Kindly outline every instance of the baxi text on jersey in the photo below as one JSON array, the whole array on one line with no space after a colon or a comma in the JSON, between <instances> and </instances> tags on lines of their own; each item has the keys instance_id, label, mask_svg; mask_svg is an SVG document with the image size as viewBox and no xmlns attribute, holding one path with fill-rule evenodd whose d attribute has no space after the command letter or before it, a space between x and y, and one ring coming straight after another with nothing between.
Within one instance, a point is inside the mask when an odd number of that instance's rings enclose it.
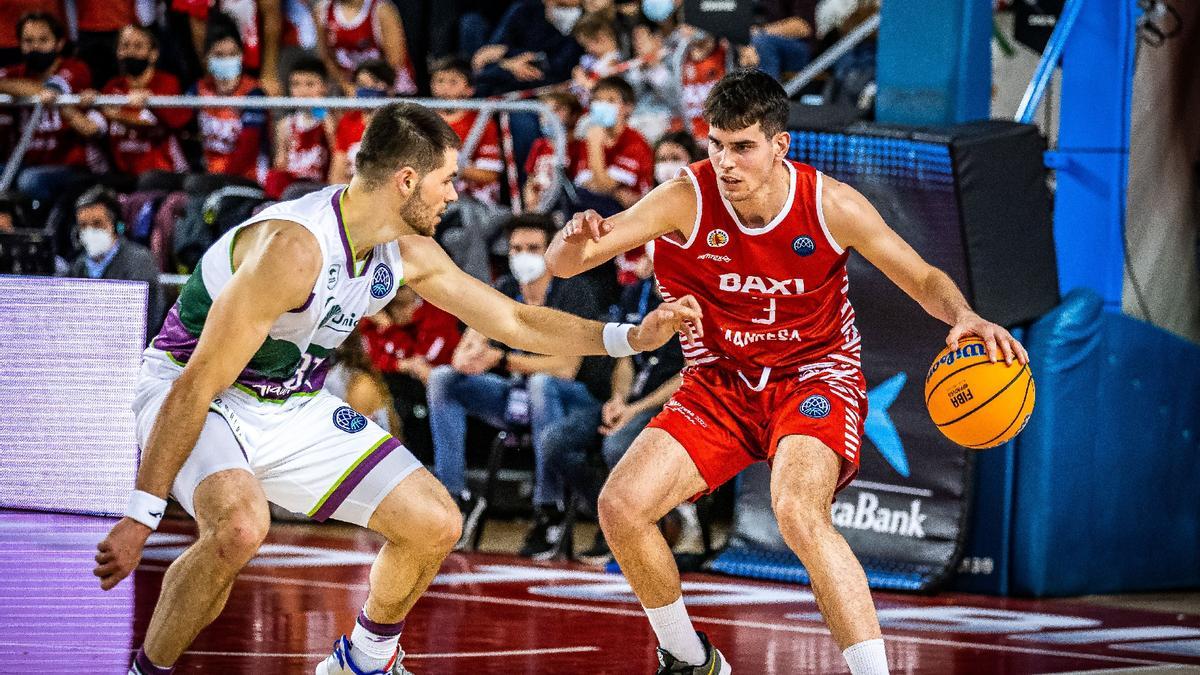
<instances>
[{"instance_id":1,"label":"baxi text on jersey","mask_svg":"<svg viewBox=\"0 0 1200 675\"><path fill-rule=\"evenodd\" d=\"M762 341L780 341L799 342L803 339L800 331L795 329L779 329L774 331L756 332L737 331L725 329L724 338L738 347L742 347Z\"/></svg>"},{"instance_id":2,"label":"baxi text on jersey","mask_svg":"<svg viewBox=\"0 0 1200 675\"><path fill-rule=\"evenodd\" d=\"M773 295L798 295L804 293L804 279L786 279L778 280L768 277L762 277L751 275L743 276L736 273L728 273L719 275L719 287L722 291L743 293Z\"/></svg>"}]
</instances>

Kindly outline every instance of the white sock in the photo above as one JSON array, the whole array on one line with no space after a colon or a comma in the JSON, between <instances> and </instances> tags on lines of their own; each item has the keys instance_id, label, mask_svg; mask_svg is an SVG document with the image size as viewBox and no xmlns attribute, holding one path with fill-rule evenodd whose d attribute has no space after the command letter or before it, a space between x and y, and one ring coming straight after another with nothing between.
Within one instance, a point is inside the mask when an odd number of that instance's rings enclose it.
<instances>
[{"instance_id":1,"label":"white sock","mask_svg":"<svg viewBox=\"0 0 1200 675\"><path fill-rule=\"evenodd\" d=\"M660 646L677 659L691 665L700 665L704 663L706 656L704 649L686 611L682 596L674 602L661 608L644 608Z\"/></svg>"},{"instance_id":2,"label":"white sock","mask_svg":"<svg viewBox=\"0 0 1200 675\"><path fill-rule=\"evenodd\" d=\"M393 624L378 624L368 619L364 608L356 622L350 638L351 646L351 658L359 668L367 670L379 670L386 666L396 652L400 635L404 624L403 621Z\"/></svg>"},{"instance_id":3,"label":"white sock","mask_svg":"<svg viewBox=\"0 0 1200 675\"><path fill-rule=\"evenodd\" d=\"M883 639L879 638L856 643L843 651L843 655L848 665L852 675L889 675Z\"/></svg>"}]
</instances>

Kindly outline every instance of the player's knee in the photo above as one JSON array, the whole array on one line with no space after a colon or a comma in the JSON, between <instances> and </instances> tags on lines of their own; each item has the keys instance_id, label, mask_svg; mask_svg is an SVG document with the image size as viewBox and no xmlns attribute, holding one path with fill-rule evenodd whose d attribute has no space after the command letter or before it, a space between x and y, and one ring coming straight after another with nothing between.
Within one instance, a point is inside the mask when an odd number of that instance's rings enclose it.
<instances>
[{"instance_id":1,"label":"player's knee","mask_svg":"<svg viewBox=\"0 0 1200 675\"><path fill-rule=\"evenodd\" d=\"M234 569L239 569L252 559L265 539L269 530L269 513L258 513L258 509L247 509L227 517L211 534L216 544L216 557L218 562Z\"/></svg>"},{"instance_id":2,"label":"player's knee","mask_svg":"<svg viewBox=\"0 0 1200 675\"><path fill-rule=\"evenodd\" d=\"M790 547L799 554L816 550L826 538L838 535L830 519L828 509L817 508L799 497L793 496L774 497L772 503L781 534Z\"/></svg>"},{"instance_id":3,"label":"player's knee","mask_svg":"<svg viewBox=\"0 0 1200 675\"><path fill-rule=\"evenodd\" d=\"M431 510L431 514L426 523L426 532L427 550L432 554L443 556L453 549L461 536L462 528L462 516L458 508L451 499L443 503L439 503L438 507Z\"/></svg>"},{"instance_id":4,"label":"player's knee","mask_svg":"<svg viewBox=\"0 0 1200 675\"><path fill-rule=\"evenodd\" d=\"M644 515L645 509L643 501L634 489L621 483L610 480L603 488L598 500L598 517L603 530L607 533L621 529L644 521L649 522L649 517Z\"/></svg>"}]
</instances>

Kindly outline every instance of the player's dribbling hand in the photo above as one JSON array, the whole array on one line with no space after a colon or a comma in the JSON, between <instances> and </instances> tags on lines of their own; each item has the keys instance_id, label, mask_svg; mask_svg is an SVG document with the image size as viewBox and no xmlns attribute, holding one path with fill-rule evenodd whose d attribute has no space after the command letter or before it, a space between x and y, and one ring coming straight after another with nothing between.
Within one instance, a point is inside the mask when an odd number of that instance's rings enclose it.
<instances>
[{"instance_id":1,"label":"player's dribbling hand","mask_svg":"<svg viewBox=\"0 0 1200 675\"><path fill-rule=\"evenodd\" d=\"M110 590L133 571L140 561L146 540L151 532L150 528L130 518L126 517L119 520L106 537L97 546L98 552L95 558L97 565L92 573L100 579L101 590Z\"/></svg>"},{"instance_id":2,"label":"player's dribbling hand","mask_svg":"<svg viewBox=\"0 0 1200 675\"><path fill-rule=\"evenodd\" d=\"M612 224L594 210L589 209L583 212L574 214L570 221L563 227L563 240L568 243L578 243L590 238L592 241L599 242L601 238L612 231Z\"/></svg>"},{"instance_id":3,"label":"player's dribbling hand","mask_svg":"<svg viewBox=\"0 0 1200 675\"><path fill-rule=\"evenodd\" d=\"M1015 360L1023 365L1028 363L1028 352L1005 328L985 320L973 312L959 319L951 329L947 338L947 345L954 349L958 349L958 340L967 335L975 335L984 340L987 347L990 360L995 362L1002 358L1009 365Z\"/></svg>"},{"instance_id":4,"label":"player's dribbling hand","mask_svg":"<svg viewBox=\"0 0 1200 675\"><path fill-rule=\"evenodd\" d=\"M690 294L673 302L664 302L644 317L640 325L630 331L628 336L631 347L639 351L648 351L656 349L664 344L678 332L682 332L685 340L689 342L704 336L701 319L702 313L699 303Z\"/></svg>"}]
</instances>

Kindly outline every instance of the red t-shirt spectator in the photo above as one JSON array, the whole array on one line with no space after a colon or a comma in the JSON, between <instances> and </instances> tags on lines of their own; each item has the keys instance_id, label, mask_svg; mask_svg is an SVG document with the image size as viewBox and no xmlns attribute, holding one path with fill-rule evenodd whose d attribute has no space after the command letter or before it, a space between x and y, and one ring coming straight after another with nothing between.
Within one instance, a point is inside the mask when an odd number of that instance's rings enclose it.
<instances>
[{"instance_id":1,"label":"red t-shirt spectator","mask_svg":"<svg viewBox=\"0 0 1200 675\"><path fill-rule=\"evenodd\" d=\"M128 25L138 23L136 19L134 0L85 0L75 2L78 28L81 32L115 32Z\"/></svg>"},{"instance_id":2,"label":"red t-shirt spectator","mask_svg":"<svg viewBox=\"0 0 1200 675\"><path fill-rule=\"evenodd\" d=\"M478 169L497 172L504 172L504 164L501 156L499 135L494 124L490 122L485 127L479 142L471 159L471 166ZM465 191L481 201L492 204L497 203L499 196L500 184L498 179L487 183L472 183L460 180L460 191ZM468 111L456 120L447 122L459 137L465 142L479 114L474 111Z\"/></svg>"},{"instance_id":3,"label":"red t-shirt spectator","mask_svg":"<svg viewBox=\"0 0 1200 675\"><path fill-rule=\"evenodd\" d=\"M355 159L364 133L367 125L367 120L362 111L352 110L343 115L339 121L335 133L335 151L346 154L349 162L350 174L353 175L355 170Z\"/></svg>"},{"instance_id":4,"label":"red t-shirt spectator","mask_svg":"<svg viewBox=\"0 0 1200 675\"><path fill-rule=\"evenodd\" d=\"M724 48L718 44L706 58L696 63L686 58L683 64L682 81L682 104L684 115L685 129L690 130L696 139L704 144L707 144L708 126L703 117L704 102L715 85L726 74L726 53Z\"/></svg>"},{"instance_id":5,"label":"red t-shirt spectator","mask_svg":"<svg viewBox=\"0 0 1200 675\"><path fill-rule=\"evenodd\" d=\"M385 59L381 46L383 40L379 15L377 11L378 3L388 0L365 0L357 15L342 22L334 0L321 0L316 12L323 24L316 28L324 32L325 46L345 78L352 81L354 69L368 60ZM399 93L414 93L416 89L411 61L406 54L402 68L398 68L394 88Z\"/></svg>"},{"instance_id":6,"label":"red t-shirt spectator","mask_svg":"<svg viewBox=\"0 0 1200 675\"><path fill-rule=\"evenodd\" d=\"M423 358L431 365L448 364L461 338L458 320L452 315L439 309L428 302L422 302L414 311L411 323L404 325L392 324L381 328L367 317L360 324L360 329L367 342L367 352L374 366L384 373L398 372L397 363L406 358L415 356Z\"/></svg>"},{"instance_id":7,"label":"red t-shirt spectator","mask_svg":"<svg viewBox=\"0 0 1200 675\"><path fill-rule=\"evenodd\" d=\"M135 176L148 171L164 171L183 172L187 170L187 163L180 146L177 132L191 119L192 111L186 108L174 108L136 109L127 107L122 110L127 115L140 117L156 126L128 126L118 121L105 120L111 153L115 170ZM174 75L156 69L146 88L155 95L178 95L181 90L179 82ZM130 92L129 76L118 76L107 83L101 93L107 95L122 95Z\"/></svg>"},{"instance_id":8,"label":"red t-shirt spectator","mask_svg":"<svg viewBox=\"0 0 1200 675\"><path fill-rule=\"evenodd\" d=\"M243 66L256 72L261 66L261 42L258 12L258 0L172 0L171 9L185 14L206 22L210 8L214 7L230 16L238 26L243 47ZM108 0L89 0L97 2L103 2Z\"/></svg>"},{"instance_id":9,"label":"red t-shirt spectator","mask_svg":"<svg viewBox=\"0 0 1200 675\"><path fill-rule=\"evenodd\" d=\"M52 15L61 22L65 19L62 0L0 0L0 49L16 49L20 45L16 30L19 19L26 14L36 12L45 12Z\"/></svg>"},{"instance_id":10,"label":"red t-shirt spectator","mask_svg":"<svg viewBox=\"0 0 1200 675\"><path fill-rule=\"evenodd\" d=\"M285 134L287 138L285 170L295 178L314 181L324 181L329 168L330 152L324 124L310 115L290 114L279 123L286 129Z\"/></svg>"},{"instance_id":11,"label":"red t-shirt spectator","mask_svg":"<svg viewBox=\"0 0 1200 675\"><path fill-rule=\"evenodd\" d=\"M84 166L88 164L85 138L78 133L62 117L58 109L53 106L43 110L41 119L24 159L24 163L31 166L40 165ZM66 94L73 94L91 87L91 78L89 69L83 62L73 58L65 57L60 60L59 68L44 82ZM24 63L6 68L0 68L0 79L10 78L21 79L30 77L26 74ZM30 114L28 107L20 113L20 128L24 128Z\"/></svg>"},{"instance_id":12,"label":"red t-shirt spectator","mask_svg":"<svg viewBox=\"0 0 1200 675\"><path fill-rule=\"evenodd\" d=\"M643 195L653 187L654 159L652 149L641 134L627 126L618 136L613 144L605 149L605 163L609 177L618 183ZM582 185L590 180L592 173L588 165L586 143L573 144L568 160L570 164L570 174L576 183Z\"/></svg>"},{"instance_id":13,"label":"red t-shirt spectator","mask_svg":"<svg viewBox=\"0 0 1200 675\"><path fill-rule=\"evenodd\" d=\"M200 110L198 116L200 131L203 140L205 167L208 172L240 176L257 181L261 180L260 173L265 175L266 165L262 155L263 137L267 116L264 110L247 108L241 109L226 107L207 107ZM228 95L233 96L264 96L255 78L242 74L237 87ZM219 96L212 75L207 75L192 88L192 94L202 96Z\"/></svg>"}]
</instances>

